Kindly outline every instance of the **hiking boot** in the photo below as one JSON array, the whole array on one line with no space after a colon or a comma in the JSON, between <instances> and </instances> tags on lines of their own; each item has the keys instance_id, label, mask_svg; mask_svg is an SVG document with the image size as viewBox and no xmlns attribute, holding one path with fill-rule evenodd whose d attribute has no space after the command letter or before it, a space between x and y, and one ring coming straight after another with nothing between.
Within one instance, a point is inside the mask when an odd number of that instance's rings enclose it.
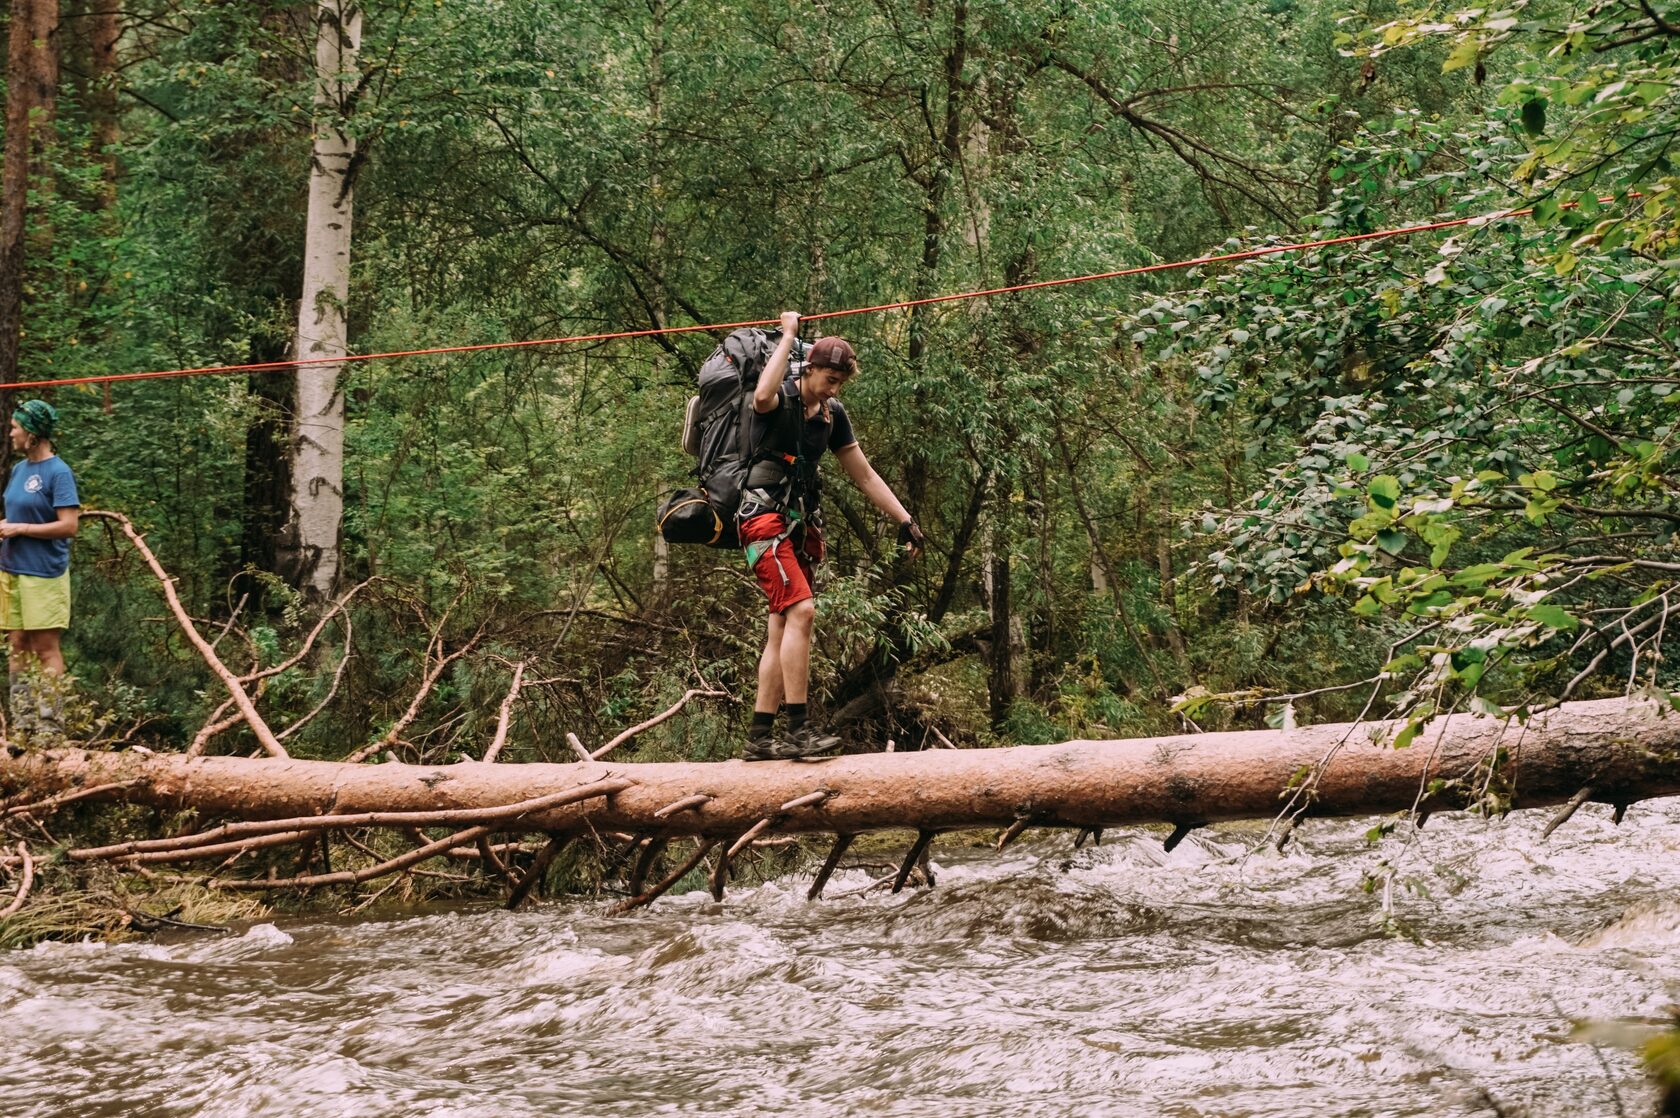
<instances>
[{"instance_id":1,"label":"hiking boot","mask_svg":"<svg viewBox=\"0 0 1680 1118\"><path fill-rule=\"evenodd\" d=\"M765 734L750 738L742 751L742 759L747 761L792 760L824 754L839 748L843 742L838 737L819 733L806 726L785 735Z\"/></svg>"}]
</instances>

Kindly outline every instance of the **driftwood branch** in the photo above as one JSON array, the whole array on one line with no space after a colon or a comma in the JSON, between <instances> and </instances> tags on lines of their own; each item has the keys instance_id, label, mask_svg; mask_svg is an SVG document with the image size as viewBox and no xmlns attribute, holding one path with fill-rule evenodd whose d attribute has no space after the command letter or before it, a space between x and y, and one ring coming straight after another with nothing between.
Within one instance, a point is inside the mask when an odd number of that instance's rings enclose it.
<instances>
[{"instance_id":1,"label":"driftwood branch","mask_svg":"<svg viewBox=\"0 0 1680 1118\"><path fill-rule=\"evenodd\" d=\"M472 843L493 830L492 826L480 826L466 829L384 862L358 869L280 879L247 879L209 878L200 883L208 887L245 891L258 891L279 888L309 888L328 885L359 883L402 870L454 848Z\"/></svg>"},{"instance_id":2,"label":"driftwood branch","mask_svg":"<svg viewBox=\"0 0 1680 1118\"><path fill-rule=\"evenodd\" d=\"M627 883L627 890L632 898L643 893L647 876L651 871L655 861L668 844L669 840L661 836L652 836L643 843Z\"/></svg>"},{"instance_id":3,"label":"driftwood branch","mask_svg":"<svg viewBox=\"0 0 1680 1118\"><path fill-rule=\"evenodd\" d=\"M135 852L113 859L124 864L162 864L221 857L235 858L253 850L293 844L313 839L320 832L294 829L249 837L229 842L201 844L173 850L158 850Z\"/></svg>"},{"instance_id":4,"label":"driftwood branch","mask_svg":"<svg viewBox=\"0 0 1680 1118\"><path fill-rule=\"evenodd\" d=\"M916 865L920 862L937 833L936 831L922 830L908 852L898 871L893 883L891 892L896 894L903 889Z\"/></svg>"},{"instance_id":5,"label":"driftwood branch","mask_svg":"<svg viewBox=\"0 0 1680 1118\"><path fill-rule=\"evenodd\" d=\"M1549 837L1556 829L1568 821L1580 807L1593 797L1595 790L1590 784L1583 787L1570 798L1546 825L1541 834L1542 840Z\"/></svg>"}]
</instances>

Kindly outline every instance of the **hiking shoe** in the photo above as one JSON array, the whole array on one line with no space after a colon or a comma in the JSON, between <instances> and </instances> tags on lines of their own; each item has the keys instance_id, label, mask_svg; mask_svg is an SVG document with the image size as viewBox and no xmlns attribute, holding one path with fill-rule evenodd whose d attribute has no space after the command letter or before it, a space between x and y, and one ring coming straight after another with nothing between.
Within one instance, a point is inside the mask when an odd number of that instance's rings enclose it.
<instances>
[{"instance_id":1,"label":"hiking shoe","mask_svg":"<svg viewBox=\"0 0 1680 1118\"><path fill-rule=\"evenodd\" d=\"M797 751L793 756L800 757L808 757L831 753L841 748L843 741L839 736L822 732L807 724L784 735L784 740Z\"/></svg>"},{"instance_id":2,"label":"hiking shoe","mask_svg":"<svg viewBox=\"0 0 1680 1118\"><path fill-rule=\"evenodd\" d=\"M773 733L763 733L749 738L742 752L742 759L748 762L787 759L796 755L789 744Z\"/></svg>"},{"instance_id":3,"label":"hiking shoe","mask_svg":"<svg viewBox=\"0 0 1680 1118\"><path fill-rule=\"evenodd\" d=\"M818 733L808 726L784 735L767 734L750 738L743 750L742 759L747 761L792 760L824 754L839 748L843 743L837 736Z\"/></svg>"}]
</instances>

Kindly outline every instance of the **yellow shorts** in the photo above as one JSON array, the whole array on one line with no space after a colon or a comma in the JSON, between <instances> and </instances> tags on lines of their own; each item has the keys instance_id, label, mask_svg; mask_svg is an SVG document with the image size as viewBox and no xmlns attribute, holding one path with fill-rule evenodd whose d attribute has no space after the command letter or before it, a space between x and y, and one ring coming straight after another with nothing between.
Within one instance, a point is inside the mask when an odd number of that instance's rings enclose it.
<instances>
[{"instance_id":1,"label":"yellow shorts","mask_svg":"<svg viewBox=\"0 0 1680 1118\"><path fill-rule=\"evenodd\" d=\"M71 588L69 571L52 579L0 571L0 630L60 630L69 628L71 612Z\"/></svg>"}]
</instances>

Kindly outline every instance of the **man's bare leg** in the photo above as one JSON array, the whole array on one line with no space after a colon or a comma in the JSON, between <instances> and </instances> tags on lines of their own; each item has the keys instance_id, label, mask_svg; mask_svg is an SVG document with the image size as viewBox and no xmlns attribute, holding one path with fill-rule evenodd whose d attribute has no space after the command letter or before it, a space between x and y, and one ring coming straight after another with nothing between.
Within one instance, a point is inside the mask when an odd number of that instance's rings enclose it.
<instances>
[{"instance_id":1,"label":"man's bare leg","mask_svg":"<svg viewBox=\"0 0 1680 1118\"><path fill-rule=\"evenodd\" d=\"M783 699L784 675L781 652L784 639L785 623L782 615L772 614L768 618L767 637L758 668L758 689L754 708L756 713L775 715Z\"/></svg>"},{"instance_id":2,"label":"man's bare leg","mask_svg":"<svg viewBox=\"0 0 1680 1118\"><path fill-rule=\"evenodd\" d=\"M778 620L783 621L779 655L781 678L780 698L790 704L803 704L807 701L809 677L810 649L814 620L814 600L807 598L790 606Z\"/></svg>"}]
</instances>

